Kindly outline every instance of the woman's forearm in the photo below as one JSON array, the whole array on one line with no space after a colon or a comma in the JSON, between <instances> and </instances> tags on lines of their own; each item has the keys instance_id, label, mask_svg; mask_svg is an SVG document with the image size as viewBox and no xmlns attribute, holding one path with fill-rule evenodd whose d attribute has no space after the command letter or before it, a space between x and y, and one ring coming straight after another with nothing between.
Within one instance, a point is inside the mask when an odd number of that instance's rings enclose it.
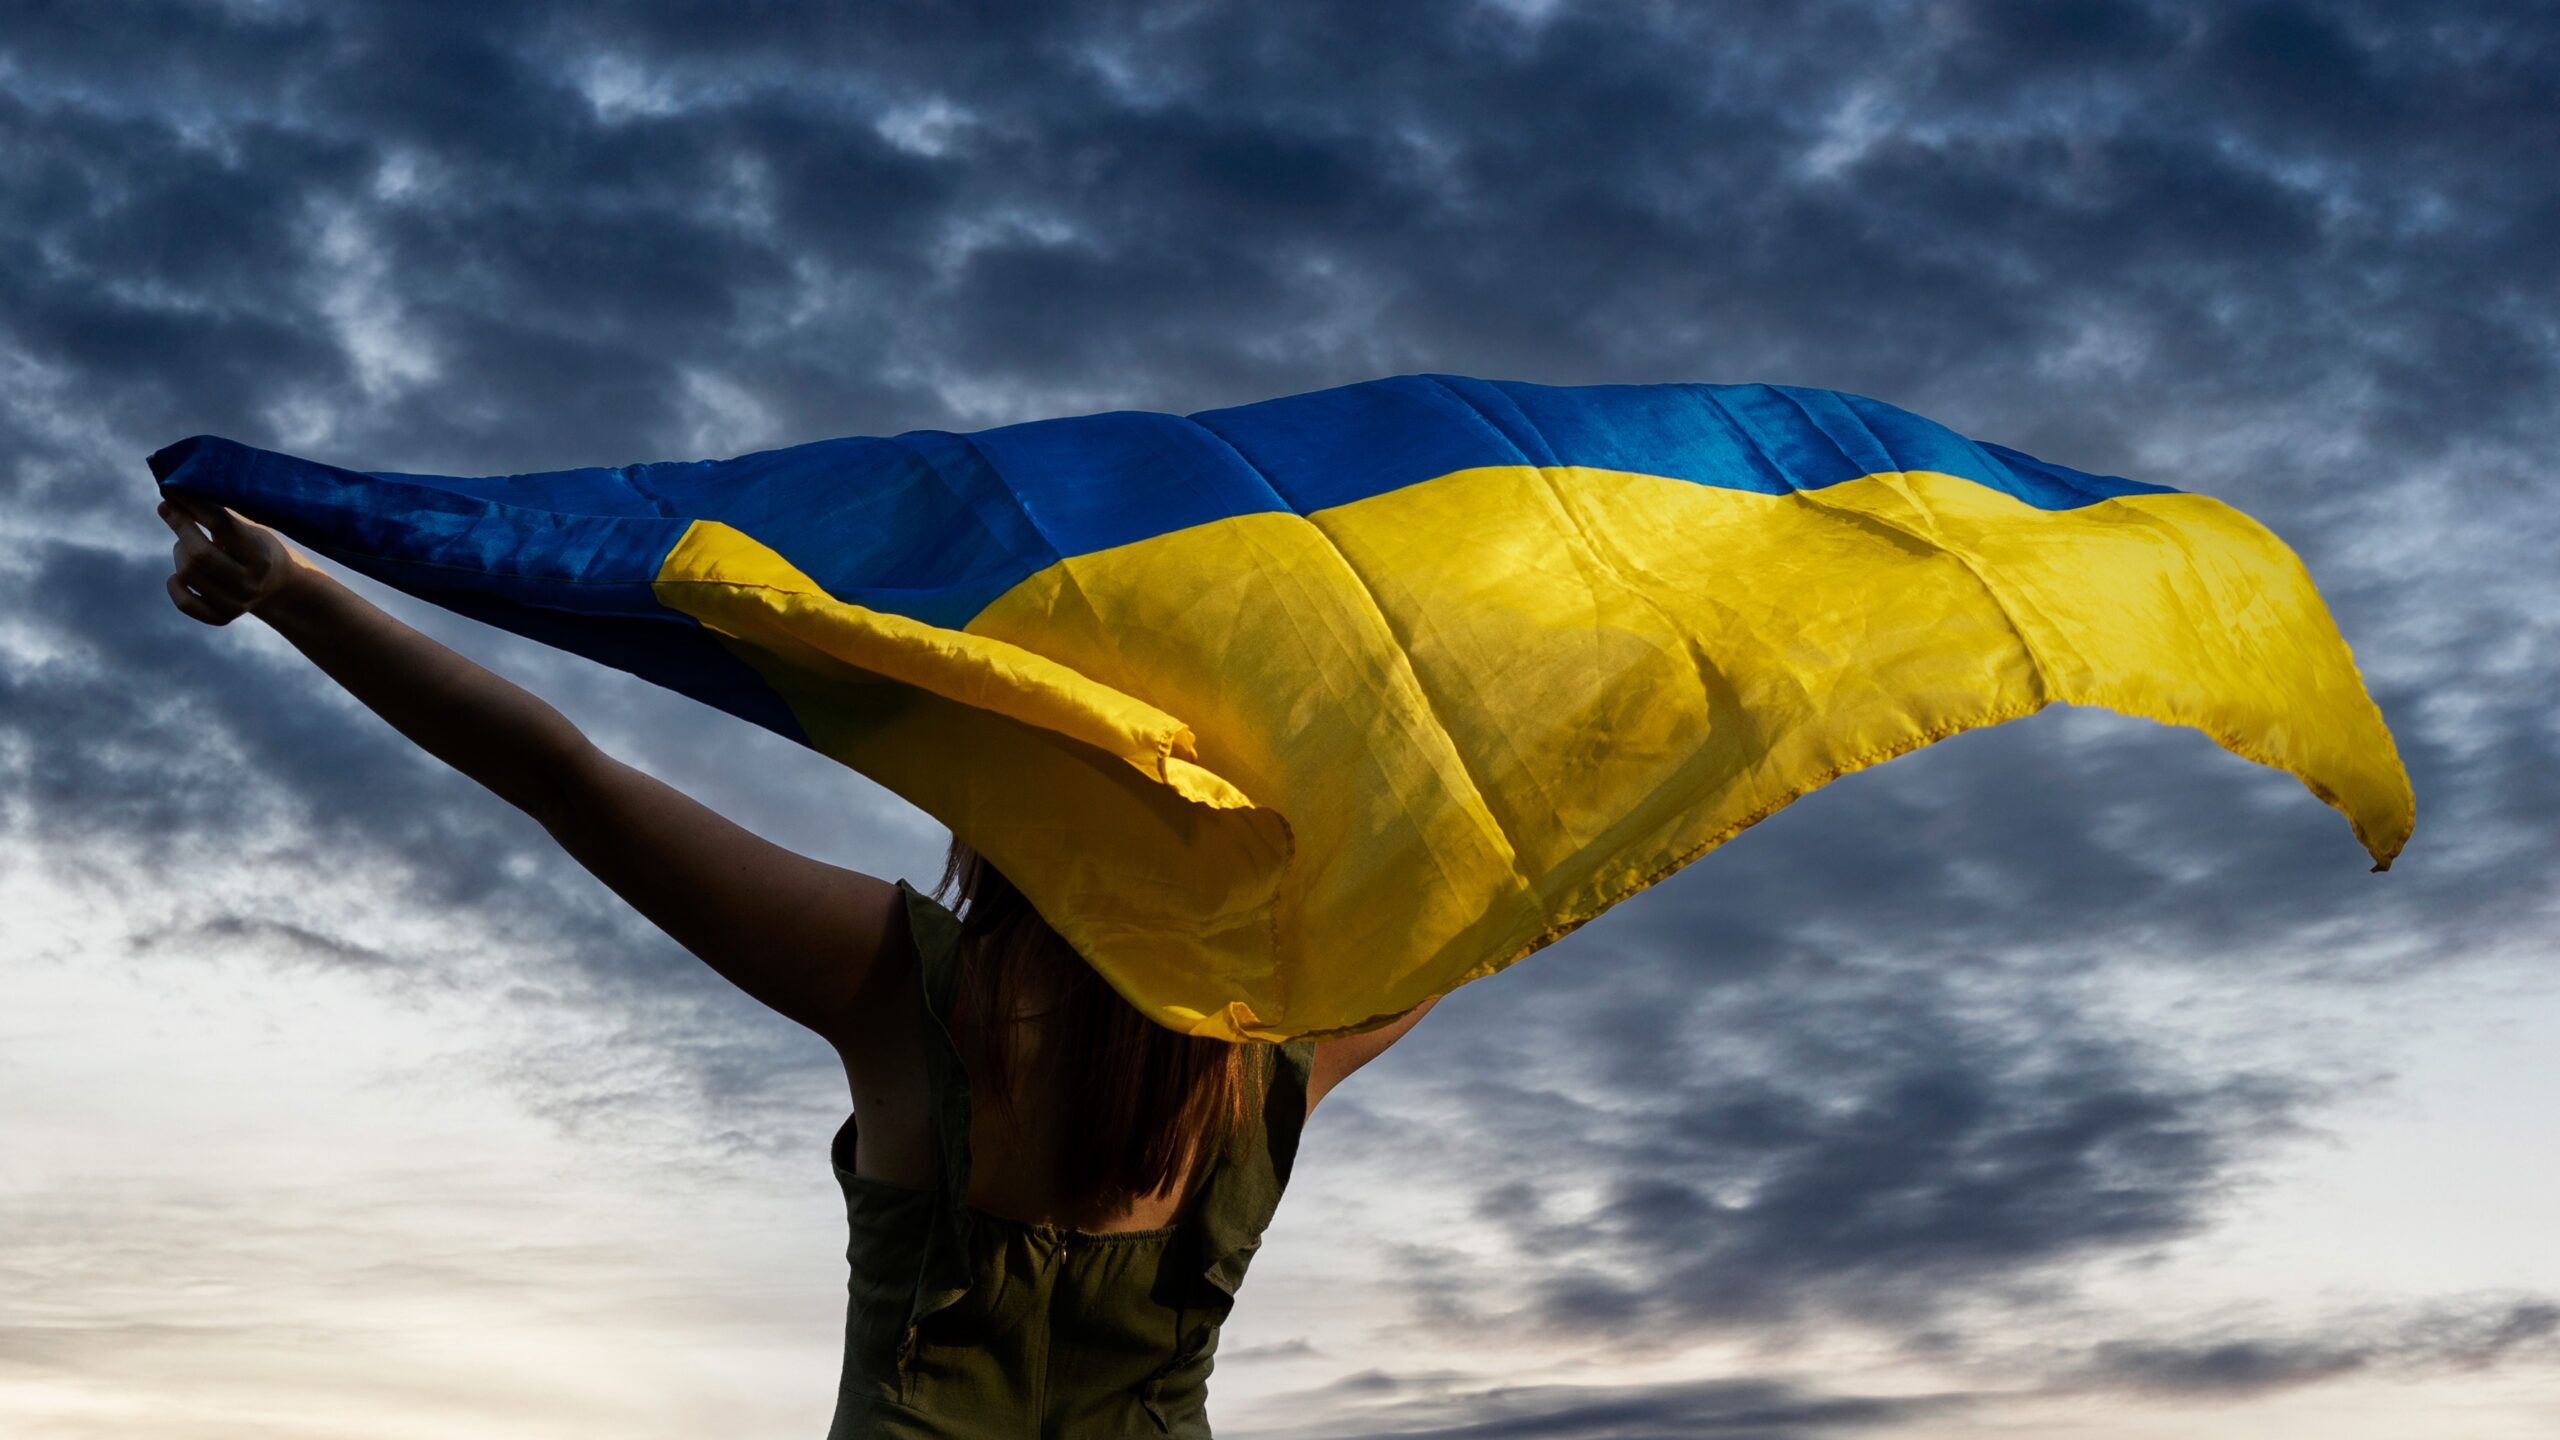
<instances>
[{"instance_id":1,"label":"woman's forearm","mask_svg":"<svg viewBox=\"0 0 2560 1440\"><path fill-rule=\"evenodd\" d=\"M567 718L546 702L391 616L315 565L297 561L289 581L253 611L357 699L413 742L539 820L549 820L561 800L560 783L570 763L588 747L585 738Z\"/></svg>"}]
</instances>

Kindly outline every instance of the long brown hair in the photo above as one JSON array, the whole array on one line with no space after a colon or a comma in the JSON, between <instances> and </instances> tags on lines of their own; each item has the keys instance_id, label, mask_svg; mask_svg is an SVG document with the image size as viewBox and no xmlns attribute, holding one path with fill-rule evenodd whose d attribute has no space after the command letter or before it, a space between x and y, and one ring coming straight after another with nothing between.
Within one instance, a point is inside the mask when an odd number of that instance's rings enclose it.
<instances>
[{"instance_id":1,"label":"long brown hair","mask_svg":"<svg viewBox=\"0 0 2560 1440\"><path fill-rule=\"evenodd\" d=\"M962 917L954 1029L975 1089L992 1094L1010 1117L1027 1094L1066 1102L1051 1108L1064 1137L1060 1203L1072 1208L1117 1206L1166 1189L1189 1170L1193 1156L1212 1154L1250 1121L1262 1098L1273 1046L1184 1035L1152 1021L1127 1001L1056 932L1000 871L955 836L934 893ZM1031 1027L1035 1043L1027 1073L1017 1074L1005 1040L1008 1016ZM1046 1009L1030 1013L1025 1004L1040 996L1054 997Z\"/></svg>"}]
</instances>

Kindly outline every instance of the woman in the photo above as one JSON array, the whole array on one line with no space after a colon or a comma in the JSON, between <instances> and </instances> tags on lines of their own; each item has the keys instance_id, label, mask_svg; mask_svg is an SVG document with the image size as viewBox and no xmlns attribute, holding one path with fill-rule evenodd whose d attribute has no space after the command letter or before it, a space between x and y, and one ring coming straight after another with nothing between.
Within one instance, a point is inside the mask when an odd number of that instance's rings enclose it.
<instances>
[{"instance_id":1,"label":"woman","mask_svg":"<svg viewBox=\"0 0 2560 1440\"><path fill-rule=\"evenodd\" d=\"M828 1040L842 1057L853 1108L832 1149L852 1228L845 1360L831 1436L1208 1436L1204 1389L1219 1328L1286 1181L1304 1120L1326 1093L1408 1031L1432 1002L1366 1034L1311 1043L1241 1045L1177 1035L1125 1004L997 872L956 840L934 894L953 893L958 913L914 890L776 847L598 749L551 706L371 606L265 528L218 506L167 492L158 512L177 536L167 591L180 612L212 626L254 613L401 733L535 818L571 855L669 935L750 995Z\"/></svg>"}]
</instances>

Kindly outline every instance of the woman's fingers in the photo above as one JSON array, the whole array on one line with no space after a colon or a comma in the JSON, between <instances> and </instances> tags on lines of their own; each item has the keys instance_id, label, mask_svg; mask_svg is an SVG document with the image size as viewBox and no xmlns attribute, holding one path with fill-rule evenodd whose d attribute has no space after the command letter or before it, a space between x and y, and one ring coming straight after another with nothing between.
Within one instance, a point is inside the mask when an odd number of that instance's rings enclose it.
<instances>
[{"instance_id":1,"label":"woman's fingers","mask_svg":"<svg viewBox=\"0 0 2560 1440\"><path fill-rule=\"evenodd\" d=\"M176 527L178 537L174 550L181 564L200 566L227 580L244 585L250 582L249 571L239 558L204 538L200 532L182 524Z\"/></svg>"},{"instance_id":2,"label":"woman's fingers","mask_svg":"<svg viewBox=\"0 0 2560 1440\"><path fill-rule=\"evenodd\" d=\"M223 552L236 555L241 551L245 539L238 520L224 507L172 492L164 492L163 518L183 536L186 532L184 520L194 520L210 538L211 543Z\"/></svg>"},{"instance_id":3,"label":"woman's fingers","mask_svg":"<svg viewBox=\"0 0 2560 1440\"><path fill-rule=\"evenodd\" d=\"M176 581L213 613L196 617L218 625L258 607L283 590L298 572L299 558L274 531L210 501L163 490L157 513L177 538L171 553Z\"/></svg>"},{"instance_id":4,"label":"woman's fingers","mask_svg":"<svg viewBox=\"0 0 2560 1440\"><path fill-rule=\"evenodd\" d=\"M237 521L228 509L217 503L176 492L163 491L164 498L173 503L186 514L203 524L217 540L236 537L238 533Z\"/></svg>"},{"instance_id":5,"label":"woman's fingers","mask_svg":"<svg viewBox=\"0 0 2560 1440\"><path fill-rule=\"evenodd\" d=\"M182 540L173 545L173 576L192 590L219 604L245 609L255 601L256 589L239 571L237 563L210 549L199 549L190 554L188 541Z\"/></svg>"},{"instance_id":6,"label":"woman's fingers","mask_svg":"<svg viewBox=\"0 0 2560 1440\"><path fill-rule=\"evenodd\" d=\"M178 578L196 591L223 602L245 607L255 594L256 584L246 567L237 559L218 548L187 522L164 512L163 519L178 536L172 548L173 567Z\"/></svg>"},{"instance_id":7,"label":"woman's fingers","mask_svg":"<svg viewBox=\"0 0 2560 1440\"><path fill-rule=\"evenodd\" d=\"M166 526L182 540L192 537L203 540L205 532L192 522L195 518L192 512L184 508L175 497L166 494L156 508L156 512Z\"/></svg>"},{"instance_id":8,"label":"woman's fingers","mask_svg":"<svg viewBox=\"0 0 2560 1440\"><path fill-rule=\"evenodd\" d=\"M295 563L295 556L274 531L204 498L164 492L164 520L184 538L193 529L188 520L210 534L210 553L226 558L230 566L218 571L230 583L245 586L244 599L255 600L277 584Z\"/></svg>"},{"instance_id":9,"label":"woman's fingers","mask_svg":"<svg viewBox=\"0 0 2560 1440\"><path fill-rule=\"evenodd\" d=\"M163 518L184 540L190 533L208 536L209 547L238 560L247 558L247 550L236 524L222 507L170 492L163 492Z\"/></svg>"},{"instance_id":10,"label":"woman's fingers","mask_svg":"<svg viewBox=\"0 0 2560 1440\"><path fill-rule=\"evenodd\" d=\"M177 574L173 574L166 580L166 587L177 608L190 617L206 624L219 626L227 624L242 612L238 607L226 605L207 599L190 590Z\"/></svg>"}]
</instances>

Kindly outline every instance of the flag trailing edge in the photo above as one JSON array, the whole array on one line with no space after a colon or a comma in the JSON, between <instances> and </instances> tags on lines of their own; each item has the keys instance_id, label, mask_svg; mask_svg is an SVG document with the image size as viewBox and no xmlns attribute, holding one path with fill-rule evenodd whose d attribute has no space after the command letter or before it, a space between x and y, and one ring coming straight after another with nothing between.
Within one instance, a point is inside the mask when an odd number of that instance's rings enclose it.
<instances>
[{"instance_id":1,"label":"flag trailing edge","mask_svg":"<svg viewBox=\"0 0 2560 1440\"><path fill-rule=\"evenodd\" d=\"M2380 870L2409 837L2414 803L2395 745L2307 571L2272 532L2209 496L2052 465L1855 394L1768 385L1548 386L1409 375L1188 416L1119 411L979 431L836 439L732 458L479 477L357 472L201 435L150 457L160 484L220 502L396 589L661 683L831 755L933 814L1003 871L1117 990L1164 1025L1228 1039L1302 1038L1364 1029L1544 946L1828 780L1960 732L2073 702L2197 729L2237 755L2287 771L2344 815Z\"/></svg>"}]
</instances>

